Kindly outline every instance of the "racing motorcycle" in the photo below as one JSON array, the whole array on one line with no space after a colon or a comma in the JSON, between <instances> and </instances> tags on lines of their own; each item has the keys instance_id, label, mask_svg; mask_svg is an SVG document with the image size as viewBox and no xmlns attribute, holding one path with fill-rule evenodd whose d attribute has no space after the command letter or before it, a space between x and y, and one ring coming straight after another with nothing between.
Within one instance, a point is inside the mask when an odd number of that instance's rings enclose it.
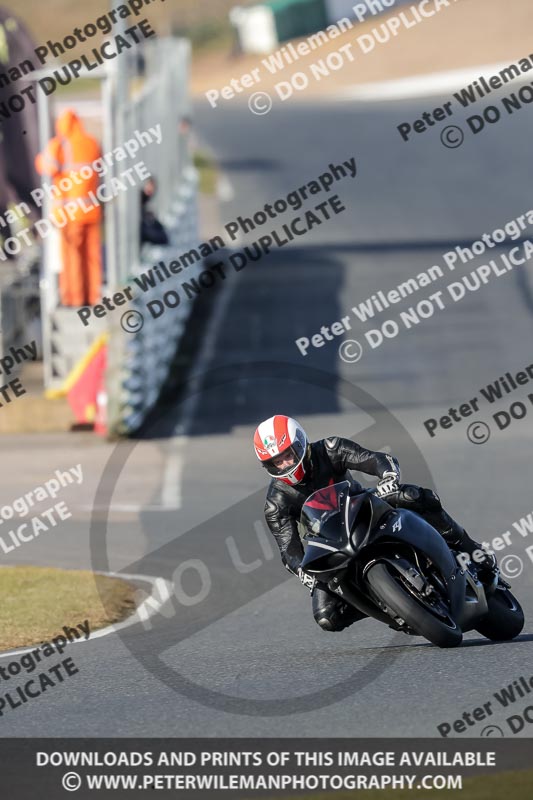
<instances>
[{"instance_id":1,"label":"racing motorcycle","mask_svg":"<svg viewBox=\"0 0 533 800\"><path fill-rule=\"evenodd\" d=\"M302 507L300 523L305 552L302 569L361 612L407 634L422 636L438 647L454 647L461 644L464 632L475 629L490 640L510 640L518 636L524 625L523 610L497 571L489 580L481 581L474 561L462 568L442 536L430 524L413 512L391 506L368 488L355 492L347 480L314 492Z\"/></svg>"}]
</instances>

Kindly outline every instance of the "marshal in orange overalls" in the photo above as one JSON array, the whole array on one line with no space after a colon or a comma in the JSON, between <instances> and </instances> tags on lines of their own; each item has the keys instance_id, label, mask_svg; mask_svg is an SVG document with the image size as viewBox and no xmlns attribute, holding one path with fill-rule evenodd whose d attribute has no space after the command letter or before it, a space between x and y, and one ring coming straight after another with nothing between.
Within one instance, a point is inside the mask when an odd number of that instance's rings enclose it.
<instances>
[{"instance_id":1,"label":"marshal in orange overalls","mask_svg":"<svg viewBox=\"0 0 533 800\"><path fill-rule=\"evenodd\" d=\"M101 157L101 150L97 140L85 131L80 120L74 111L66 110L56 121L56 136L50 140L45 151L36 157L36 167L39 174L51 176L61 195L54 201L54 209L51 217L62 231L62 268L59 281L61 303L65 306L95 305L101 297L102 272L101 235L100 231L102 215L101 207L88 200L84 207L81 203L69 218L63 210L63 206L72 201L88 197L90 192L96 192L99 184L98 174L93 170L84 170L86 177L79 175L83 167L90 167L95 160Z\"/></svg>"}]
</instances>

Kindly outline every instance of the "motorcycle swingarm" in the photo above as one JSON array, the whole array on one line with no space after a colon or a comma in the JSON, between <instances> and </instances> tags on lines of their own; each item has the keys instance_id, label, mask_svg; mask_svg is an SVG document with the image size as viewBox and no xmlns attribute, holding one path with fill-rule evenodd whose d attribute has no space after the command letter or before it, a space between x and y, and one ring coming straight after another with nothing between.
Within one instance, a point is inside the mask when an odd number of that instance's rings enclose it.
<instances>
[{"instance_id":1,"label":"motorcycle swingarm","mask_svg":"<svg viewBox=\"0 0 533 800\"><path fill-rule=\"evenodd\" d=\"M479 619L487 614L488 610L486 591L482 583L467 570L465 574L467 589L470 588L474 596L468 596L468 592L465 593L465 600L459 622L463 632L473 629L476 623Z\"/></svg>"},{"instance_id":2,"label":"motorcycle swingarm","mask_svg":"<svg viewBox=\"0 0 533 800\"><path fill-rule=\"evenodd\" d=\"M337 577L332 579L328 582L328 588L347 603L368 617L373 618L383 623L396 630L406 631L403 627L397 625L392 617L387 614L376 604L372 598L366 595L360 590L352 584L351 580L346 578L346 572L342 578Z\"/></svg>"},{"instance_id":3,"label":"motorcycle swingarm","mask_svg":"<svg viewBox=\"0 0 533 800\"><path fill-rule=\"evenodd\" d=\"M386 537L390 543L401 542L420 552L433 563L445 582L453 618L460 619L464 602L465 582L464 572L460 568L444 539L435 529L419 516L405 509L398 509L387 521L384 526L380 526L380 536L374 541L377 545L381 539Z\"/></svg>"}]
</instances>

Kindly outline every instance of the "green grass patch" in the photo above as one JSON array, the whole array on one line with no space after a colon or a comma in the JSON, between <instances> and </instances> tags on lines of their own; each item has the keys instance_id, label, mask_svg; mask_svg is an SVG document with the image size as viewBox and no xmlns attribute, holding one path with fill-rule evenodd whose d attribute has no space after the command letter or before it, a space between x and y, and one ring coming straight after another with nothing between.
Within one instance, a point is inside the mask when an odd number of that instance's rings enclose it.
<instances>
[{"instance_id":1,"label":"green grass patch","mask_svg":"<svg viewBox=\"0 0 533 800\"><path fill-rule=\"evenodd\" d=\"M194 155L194 165L199 174L199 183L200 193L213 195L216 191L217 181L217 169L214 161L209 155L202 151L197 151Z\"/></svg>"},{"instance_id":2,"label":"green grass patch","mask_svg":"<svg viewBox=\"0 0 533 800\"><path fill-rule=\"evenodd\" d=\"M508 798L515 800L530 800L533 796L533 770L514 772L503 772L464 778L462 790L453 789L447 790L370 790L359 793L367 800L414 800L424 800L437 797L441 800L504 800ZM334 792L304 795L294 795L299 800L353 800L357 791ZM267 800L277 800L273 796Z\"/></svg>"},{"instance_id":3,"label":"green grass patch","mask_svg":"<svg viewBox=\"0 0 533 800\"><path fill-rule=\"evenodd\" d=\"M230 49L235 42L235 34L227 16L222 16L209 19L205 19L186 26L179 25L175 25L173 32L175 36L183 36L191 41L192 48L195 53L221 49Z\"/></svg>"},{"instance_id":4,"label":"green grass patch","mask_svg":"<svg viewBox=\"0 0 533 800\"><path fill-rule=\"evenodd\" d=\"M135 610L134 594L136 588L122 580L96 575L89 571L68 571L60 569L26 566L2 567L0 571L0 650L4 651L37 644L58 635L64 626L74 626L89 619L91 632L123 619Z\"/></svg>"},{"instance_id":5,"label":"green grass patch","mask_svg":"<svg viewBox=\"0 0 533 800\"><path fill-rule=\"evenodd\" d=\"M73 100L82 97L86 100L88 95L92 95L97 100L100 96L101 81L93 78L85 77L78 77L66 86L59 83L54 93L59 96L64 100L71 96Z\"/></svg>"}]
</instances>

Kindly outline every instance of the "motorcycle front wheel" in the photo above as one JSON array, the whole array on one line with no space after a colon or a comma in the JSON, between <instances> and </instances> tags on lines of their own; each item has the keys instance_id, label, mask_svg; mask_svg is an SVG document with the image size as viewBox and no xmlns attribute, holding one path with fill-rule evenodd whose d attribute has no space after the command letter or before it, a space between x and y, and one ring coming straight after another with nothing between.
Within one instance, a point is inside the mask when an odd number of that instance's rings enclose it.
<instances>
[{"instance_id":1,"label":"motorcycle front wheel","mask_svg":"<svg viewBox=\"0 0 533 800\"><path fill-rule=\"evenodd\" d=\"M373 592L381 602L407 623L409 627L438 647L445 648L455 647L461 644L463 635L461 630L450 616L431 609L428 603L421 598L417 598L414 587L407 587L400 574L390 565L379 561L368 570L366 578L371 587Z\"/></svg>"},{"instance_id":2,"label":"motorcycle front wheel","mask_svg":"<svg viewBox=\"0 0 533 800\"><path fill-rule=\"evenodd\" d=\"M507 588L499 586L488 599L488 612L476 626L476 630L488 639L495 641L509 641L520 634L524 625L524 614L520 605L514 596Z\"/></svg>"}]
</instances>

